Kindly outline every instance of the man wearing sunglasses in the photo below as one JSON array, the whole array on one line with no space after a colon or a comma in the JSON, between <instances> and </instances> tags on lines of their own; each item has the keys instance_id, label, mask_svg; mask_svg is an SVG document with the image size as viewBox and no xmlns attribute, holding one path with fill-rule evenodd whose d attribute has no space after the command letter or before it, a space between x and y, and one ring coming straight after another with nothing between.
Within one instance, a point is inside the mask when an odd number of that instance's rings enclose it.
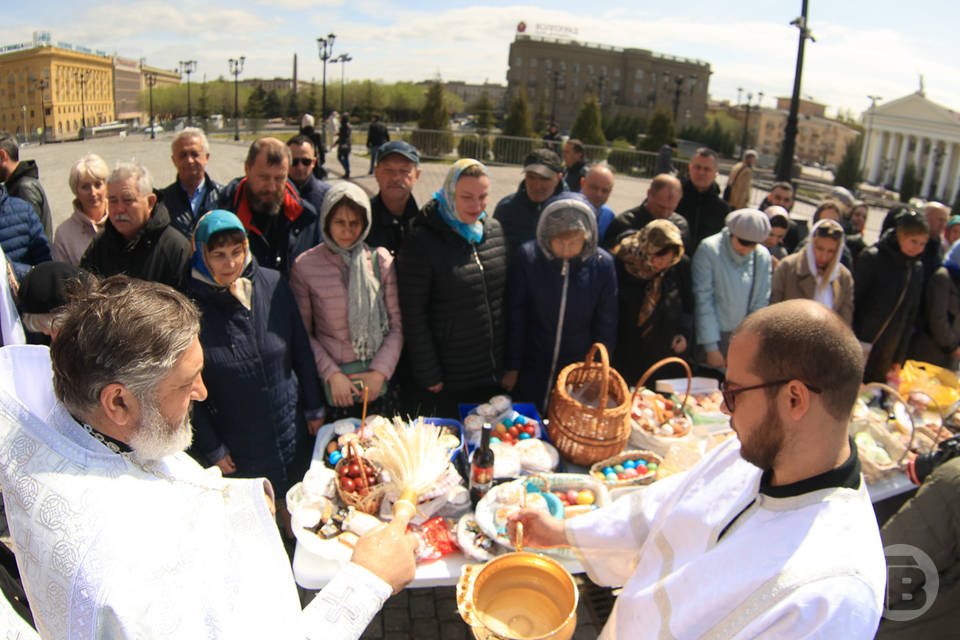
<instances>
[{"instance_id":1,"label":"man wearing sunglasses","mask_svg":"<svg viewBox=\"0 0 960 640\"><path fill-rule=\"evenodd\" d=\"M740 209L726 216L726 226L722 231L704 239L697 249L692 261L696 332L699 360L711 367L722 370L726 365L726 354L731 332L749 314L768 305L771 287L771 259L768 249L761 244L769 236L771 225L765 213L755 209Z\"/></svg>"},{"instance_id":2,"label":"man wearing sunglasses","mask_svg":"<svg viewBox=\"0 0 960 640\"><path fill-rule=\"evenodd\" d=\"M660 480L605 507L571 520L556 520L530 509L510 517L509 530L522 521L526 545L541 547L569 545L575 549L590 578L599 584L623 587L600 638L814 638L873 639L883 608L886 566L873 508L847 426L862 376L864 359L857 338L837 314L814 301L795 299L762 309L743 320L731 338L723 401L736 436L713 449L695 467Z\"/></svg>"},{"instance_id":3,"label":"man wearing sunglasses","mask_svg":"<svg viewBox=\"0 0 960 640\"><path fill-rule=\"evenodd\" d=\"M323 198L330 186L327 182L320 180L313 174L317 161L316 147L311 139L305 135L299 134L288 140L287 145L291 153L291 163L289 171L289 179L296 187L301 198L313 205L318 213L321 209Z\"/></svg>"}]
</instances>

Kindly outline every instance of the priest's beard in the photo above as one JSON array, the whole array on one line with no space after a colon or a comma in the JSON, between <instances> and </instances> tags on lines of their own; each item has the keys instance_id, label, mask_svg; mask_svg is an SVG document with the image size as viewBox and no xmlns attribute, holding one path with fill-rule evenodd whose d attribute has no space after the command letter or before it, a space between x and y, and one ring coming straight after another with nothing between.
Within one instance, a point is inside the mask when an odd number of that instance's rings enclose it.
<instances>
[{"instance_id":1,"label":"priest's beard","mask_svg":"<svg viewBox=\"0 0 960 640\"><path fill-rule=\"evenodd\" d=\"M177 423L167 420L152 401L148 399L140 402L144 409L140 424L130 439L129 445L133 450L133 457L141 463L154 462L187 449L192 441L192 429L189 419L189 413L185 414Z\"/></svg>"},{"instance_id":2,"label":"priest's beard","mask_svg":"<svg viewBox=\"0 0 960 640\"><path fill-rule=\"evenodd\" d=\"M782 448L784 439L784 432L783 423L776 411L776 405L772 402L768 402L767 410L760 425L755 427L748 438L741 436L741 457L748 462L765 471L771 469L776 458Z\"/></svg>"}]
</instances>

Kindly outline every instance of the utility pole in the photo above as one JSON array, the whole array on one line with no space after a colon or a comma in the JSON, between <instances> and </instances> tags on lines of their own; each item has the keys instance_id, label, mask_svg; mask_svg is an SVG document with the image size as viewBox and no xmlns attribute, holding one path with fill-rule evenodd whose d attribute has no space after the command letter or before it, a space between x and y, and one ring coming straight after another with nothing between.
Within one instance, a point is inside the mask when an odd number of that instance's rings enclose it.
<instances>
[{"instance_id":1,"label":"utility pole","mask_svg":"<svg viewBox=\"0 0 960 640\"><path fill-rule=\"evenodd\" d=\"M801 16L790 23L799 29L799 40L794 82L790 111L785 129L784 139L781 146L780 161L776 169L776 180L781 181L791 181L792 173L792 166L798 126L798 113L801 87L805 41L809 38L812 43L816 41L807 26L807 12L808 0L802 0Z\"/></svg>"}]
</instances>

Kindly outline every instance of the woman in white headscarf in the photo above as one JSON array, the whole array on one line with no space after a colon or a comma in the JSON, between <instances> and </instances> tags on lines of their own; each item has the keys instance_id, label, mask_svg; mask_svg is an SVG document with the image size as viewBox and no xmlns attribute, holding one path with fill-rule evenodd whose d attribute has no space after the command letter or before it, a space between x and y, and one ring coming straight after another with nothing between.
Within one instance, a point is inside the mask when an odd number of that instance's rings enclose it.
<instances>
[{"instance_id":1,"label":"woman in white headscarf","mask_svg":"<svg viewBox=\"0 0 960 640\"><path fill-rule=\"evenodd\" d=\"M396 273L393 258L385 248L370 249L364 242L371 226L371 211L369 199L363 189L349 182L338 182L326 192L320 214L320 226L324 242L297 257L291 272L290 282L309 336L318 372L324 384L328 402L335 410L332 417L359 414L362 400L361 388L365 386L374 411L386 409L382 402L388 399L388 383L394 372L402 346L402 331Z\"/></svg>"},{"instance_id":2,"label":"woman in white headscarf","mask_svg":"<svg viewBox=\"0 0 960 640\"><path fill-rule=\"evenodd\" d=\"M842 251L845 246L843 229L839 222L829 219L822 219L811 229L810 240L801 250L781 260L774 272L771 288L770 304L794 298L805 298L815 300L836 311L848 324L852 324L854 305L854 285L852 273L840 262Z\"/></svg>"}]
</instances>

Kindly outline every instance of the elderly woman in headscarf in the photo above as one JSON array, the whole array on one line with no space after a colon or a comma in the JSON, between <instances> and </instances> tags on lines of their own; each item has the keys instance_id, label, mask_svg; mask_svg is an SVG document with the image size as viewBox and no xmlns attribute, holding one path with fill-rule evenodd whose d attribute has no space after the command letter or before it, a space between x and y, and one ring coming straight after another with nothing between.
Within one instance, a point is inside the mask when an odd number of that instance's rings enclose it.
<instances>
[{"instance_id":1,"label":"elderly woman in headscarf","mask_svg":"<svg viewBox=\"0 0 960 640\"><path fill-rule=\"evenodd\" d=\"M399 255L400 304L404 320L404 337L412 387L407 394L413 404L408 408L425 416L434 411L441 417L458 418L457 402L484 401L500 389L505 338L504 303L507 263L507 253L500 224L486 213L491 181L485 167L474 159L461 159L451 167L443 184L416 219Z\"/></svg>"},{"instance_id":2,"label":"elderly woman in headscarf","mask_svg":"<svg viewBox=\"0 0 960 640\"><path fill-rule=\"evenodd\" d=\"M672 356L684 357L690 344L693 305L688 260L684 260L683 242L679 229L669 220L654 220L638 231L622 236L612 250L615 260L619 289L619 315L617 348L613 358L614 366L630 385L634 384L651 365L664 358ZM676 364L659 369L652 379L678 377L685 374Z\"/></svg>"},{"instance_id":3,"label":"elderly woman in headscarf","mask_svg":"<svg viewBox=\"0 0 960 640\"><path fill-rule=\"evenodd\" d=\"M107 216L107 193L106 180L110 173L109 167L101 157L95 154L87 154L74 164L70 171L68 180L71 191L75 196L72 215L59 225L55 231L52 252L53 260L77 266L86 249L95 236L103 231Z\"/></svg>"},{"instance_id":4,"label":"elderly woman in headscarf","mask_svg":"<svg viewBox=\"0 0 960 640\"><path fill-rule=\"evenodd\" d=\"M384 248L371 249L364 242L371 228L371 208L369 198L363 188L348 182L337 182L325 194L320 213L320 226L323 243L298 256L291 272L290 283L309 336L316 367L324 386L328 403L335 409L331 417L360 416L362 411L362 388L366 388L371 412L390 412L395 391L388 387L401 353L403 325L401 321L396 271L392 255Z\"/></svg>"},{"instance_id":5,"label":"elderly woman in headscarf","mask_svg":"<svg viewBox=\"0 0 960 640\"><path fill-rule=\"evenodd\" d=\"M612 355L616 342L617 310L617 281L612 255L598 247L597 221L590 204L581 194L566 193L547 202L538 221L535 239L522 244L511 262L507 296L509 310L505 386L516 399L534 402L542 410L547 406L550 392L559 371L568 364L583 360L593 343L602 342Z\"/></svg>"},{"instance_id":6,"label":"elderly woman in headscarf","mask_svg":"<svg viewBox=\"0 0 960 640\"><path fill-rule=\"evenodd\" d=\"M840 223L831 219L823 219L816 223L801 250L782 260L775 269L773 275L770 300L771 304L795 298L804 298L817 301L837 312L848 325L852 324L854 305L854 285L852 273L841 262L842 251L845 246L843 229Z\"/></svg>"},{"instance_id":7,"label":"elderly woman in headscarf","mask_svg":"<svg viewBox=\"0 0 960 640\"><path fill-rule=\"evenodd\" d=\"M279 499L303 473L297 464L308 448L308 420L314 433L323 422L323 401L307 337L291 290L278 271L258 266L252 257L242 222L231 212L216 209L204 215L195 227L190 275L185 284L185 292L195 300L202 314L200 338L204 356L203 379L209 393L205 401L195 403L193 414L194 450L226 473L242 477L267 477ZM278 501L278 513L285 515L282 503Z\"/></svg>"}]
</instances>

